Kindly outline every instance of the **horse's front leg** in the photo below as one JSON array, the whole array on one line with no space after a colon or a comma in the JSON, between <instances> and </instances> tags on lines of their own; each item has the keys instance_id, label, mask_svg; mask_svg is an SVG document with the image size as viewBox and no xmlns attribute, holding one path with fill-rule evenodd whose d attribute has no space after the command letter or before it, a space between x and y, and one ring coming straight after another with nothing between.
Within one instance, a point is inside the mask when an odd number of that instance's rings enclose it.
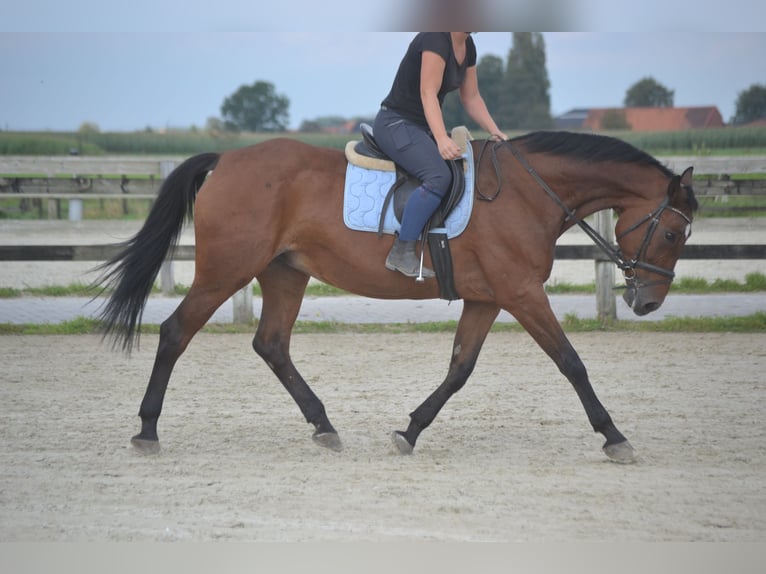
<instances>
[{"instance_id":1,"label":"horse's front leg","mask_svg":"<svg viewBox=\"0 0 766 574\"><path fill-rule=\"evenodd\" d=\"M406 431L395 431L392 435L393 443L401 454L411 454L421 432L429 426L452 395L461 389L474 369L479 353L489 330L499 312L499 307L493 304L464 301L464 306L455 336L449 370L444 382L410 415L410 423Z\"/></svg>"},{"instance_id":2,"label":"horse's front leg","mask_svg":"<svg viewBox=\"0 0 766 574\"><path fill-rule=\"evenodd\" d=\"M607 439L602 448L606 455L615 462L628 463L635 461L633 448L622 433L617 429L607 411L598 399L592 386L585 366L565 334L552 310L547 296L541 286L540 292L525 297L523 301L516 300L508 309L541 347L554 361L563 375L570 381L582 403L594 431L601 433Z\"/></svg>"}]
</instances>

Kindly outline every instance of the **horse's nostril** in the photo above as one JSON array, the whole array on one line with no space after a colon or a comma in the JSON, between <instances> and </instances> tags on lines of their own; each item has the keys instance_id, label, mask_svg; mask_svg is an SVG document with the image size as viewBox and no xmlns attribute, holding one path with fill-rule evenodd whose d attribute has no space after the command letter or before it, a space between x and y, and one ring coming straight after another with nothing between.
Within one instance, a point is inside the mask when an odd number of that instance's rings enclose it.
<instances>
[{"instance_id":1,"label":"horse's nostril","mask_svg":"<svg viewBox=\"0 0 766 574\"><path fill-rule=\"evenodd\" d=\"M648 314L656 310L661 306L661 302L653 301L634 305L633 310L635 314L639 316L643 316Z\"/></svg>"},{"instance_id":2,"label":"horse's nostril","mask_svg":"<svg viewBox=\"0 0 766 574\"><path fill-rule=\"evenodd\" d=\"M645 303L644 308L646 313L650 313L656 310L660 307L660 303L656 302L651 302L646 304Z\"/></svg>"}]
</instances>

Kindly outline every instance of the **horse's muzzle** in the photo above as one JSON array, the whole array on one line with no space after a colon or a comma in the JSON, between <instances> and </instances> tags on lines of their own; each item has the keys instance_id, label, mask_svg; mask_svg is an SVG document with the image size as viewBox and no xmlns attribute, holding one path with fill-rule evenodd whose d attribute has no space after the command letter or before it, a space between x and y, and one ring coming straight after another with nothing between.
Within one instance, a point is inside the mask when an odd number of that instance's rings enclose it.
<instances>
[{"instance_id":1,"label":"horse's muzzle","mask_svg":"<svg viewBox=\"0 0 766 574\"><path fill-rule=\"evenodd\" d=\"M623 298L626 303L633 311L638 316L644 316L656 310L661 306L663 301L654 297L645 289L638 288L634 285L628 285L623 294Z\"/></svg>"}]
</instances>

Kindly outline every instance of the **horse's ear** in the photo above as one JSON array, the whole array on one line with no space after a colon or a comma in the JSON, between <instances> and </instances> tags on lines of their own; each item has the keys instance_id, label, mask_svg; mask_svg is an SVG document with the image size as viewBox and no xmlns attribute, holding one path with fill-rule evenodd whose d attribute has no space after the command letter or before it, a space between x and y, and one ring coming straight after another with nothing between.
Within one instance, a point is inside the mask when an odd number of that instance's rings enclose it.
<instances>
[{"instance_id":1,"label":"horse's ear","mask_svg":"<svg viewBox=\"0 0 766 574\"><path fill-rule=\"evenodd\" d=\"M668 188L668 195L671 206L681 209L683 209L685 205L691 207L692 211L697 210L697 203L692 190L693 176L693 167L689 167L680 175L674 175L671 179Z\"/></svg>"},{"instance_id":2,"label":"horse's ear","mask_svg":"<svg viewBox=\"0 0 766 574\"><path fill-rule=\"evenodd\" d=\"M680 191L684 187L691 187L693 182L693 167L689 167L680 175L674 175L671 179L668 188L668 195L672 197Z\"/></svg>"},{"instance_id":3,"label":"horse's ear","mask_svg":"<svg viewBox=\"0 0 766 574\"><path fill-rule=\"evenodd\" d=\"M673 175L670 180L668 185L667 192L668 197L672 200L673 197L677 195L678 191L681 189L681 176L677 175Z\"/></svg>"},{"instance_id":4,"label":"horse's ear","mask_svg":"<svg viewBox=\"0 0 766 574\"><path fill-rule=\"evenodd\" d=\"M688 167L681 176L681 182L680 182L682 186L692 186L693 182L693 167Z\"/></svg>"}]
</instances>

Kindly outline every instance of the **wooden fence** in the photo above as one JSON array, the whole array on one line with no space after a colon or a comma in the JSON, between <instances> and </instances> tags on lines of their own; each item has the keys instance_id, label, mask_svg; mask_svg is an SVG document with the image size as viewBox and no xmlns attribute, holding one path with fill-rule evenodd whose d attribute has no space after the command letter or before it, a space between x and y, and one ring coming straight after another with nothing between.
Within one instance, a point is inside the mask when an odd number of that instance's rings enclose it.
<instances>
[{"instance_id":1,"label":"wooden fence","mask_svg":"<svg viewBox=\"0 0 766 574\"><path fill-rule=\"evenodd\" d=\"M596 245L556 245L555 256L557 260L591 260L595 262L596 274L597 317L604 323L617 319L615 290L615 265ZM117 254L119 248L114 245L15 245L13 246L0 246L0 261L104 261ZM685 245L683 259L749 259L766 260L766 244L740 244L738 245ZM248 285L233 296L234 323L248 323L254 320L253 312L252 285ZM172 268L172 261L165 261L160 273L160 281L164 292L172 292L174 287ZM180 245L175 250L172 260L187 261L194 261L194 245ZM612 233L611 212L603 211L597 214L599 218L598 225L608 239Z\"/></svg>"},{"instance_id":2,"label":"wooden fence","mask_svg":"<svg viewBox=\"0 0 766 574\"><path fill-rule=\"evenodd\" d=\"M48 217L57 217L60 199L69 199L69 219L79 220L82 215L82 199L153 199L163 180L184 158L143 158L127 157L113 158L0 156L0 199L48 199ZM766 194L766 156L738 157L675 157L657 158L675 172L679 173L692 164L696 173L707 175L706 180L695 180L695 192L699 195L729 196ZM0 261L105 261L116 253L116 247L108 245L29 245L23 246L0 246ZM572 246L559 244L556 248L556 259L594 260L596 268L597 310L599 318L607 320L616 318L616 300L613 287L615 266L595 245ZM766 259L766 245L687 245L682 256L686 259ZM237 322L252 321L252 290L249 285L234 297L234 317ZM596 228L609 242L613 243L613 227L611 211L604 211L596 215ZM160 276L163 291L171 293L174 287L171 261L163 265ZM194 260L194 245L178 246L174 256L175 260ZM740 174L765 174L761 179L737 180L729 176Z\"/></svg>"},{"instance_id":3,"label":"wooden fence","mask_svg":"<svg viewBox=\"0 0 766 574\"><path fill-rule=\"evenodd\" d=\"M61 200L68 200L69 220L80 220L82 216L82 201L88 199L123 199L123 210L127 213L127 201L131 199L151 200L155 197L164 179L185 157L149 158L135 157L22 156L0 156L0 199L47 200L47 218L54 219L61 217ZM766 156L722 157L699 156L657 158L672 170L680 174L687 166L694 165L696 175L705 174L705 179L695 179L695 192L699 195L711 195L725 198L733 196L766 195ZM744 180L730 177L742 174L763 174L762 178ZM42 216L44 210L40 201L39 208Z\"/></svg>"}]
</instances>

